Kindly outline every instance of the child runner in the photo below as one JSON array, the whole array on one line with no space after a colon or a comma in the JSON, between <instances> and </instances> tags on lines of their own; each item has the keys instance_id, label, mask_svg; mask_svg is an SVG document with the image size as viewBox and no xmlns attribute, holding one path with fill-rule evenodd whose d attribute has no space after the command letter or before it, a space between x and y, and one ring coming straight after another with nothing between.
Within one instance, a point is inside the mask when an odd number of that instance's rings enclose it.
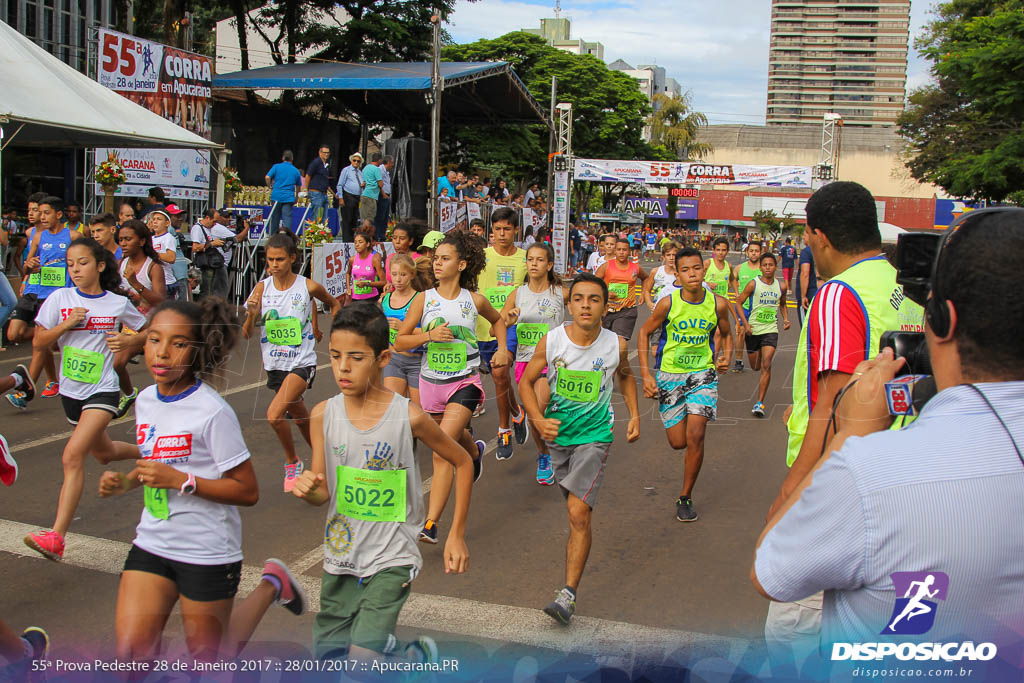
<instances>
[{"instance_id":1,"label":"child runner","mask_svg":"<svg viewBox=\"0 0 1024 683\"><path fill-rule=\"evenodd\" d=\"M420 293L412 287L417 268L407 253L396 253L389 256L391 272L391 280L394 290L385 294L381 301L381 307L389 324L389 344L394 344L400 324L404 321L409 307ZM406 396L419 406L419 381L422 352L400 352L392 349L389 362L383 371L383 387L402 396Z\"/></svg>"},{"instance_id":2,"label":"child runner","mask_svg":"<svg viewBox=\"0 0 1024 683\"><path fill-rule=\"evenodd\" d=\"M258 483L235 412L210 384L220 373L238 339L238 322L229 303L217 297L206 297L199 303L166 301L154 310L150 326L141 336L146 364L156 384L142 390L136 404L136 444L116 443L118 450L130 452L137 466L127 474L107 470L98 484L100 497L118 495L144 484L144 508L120 580L116 612L116 656L123 661L147 660L159 656L162 633L175 603L180 603L186 642L191 658L207 661L233 658L249 638L267 609L275 600L297 615L303 613L307 599L285 564L272 558L266 562L260 584L232 611L242 571L241 520L236 505L253 506L259 498Z\"/></svg>"},{"instance_id":3,"label":"child runner","mask_svg":"<svg viewBox=\"0 0 1024 683\"><path fill-rule=\"evenodd\" d=\"M733 277L731 283L735 288L733 292L735 299L739 298L739 293L743 291L748 283L760 274L760 268L761 242L752 240L747 246L746 253L748 260L733 268ZM749 305L746 309L737 304L733 307L737 322L736 359L732 372L743 372L742 348L745 335L749 333L747 321L749 314Z\"/></svg>"},{"instance_id":4,"label":"child runner","mask_svg":"<svg viewBox=\"0 0 1024 683\"><path fill-rule=\"evenodd\" d=\"M139 331L147 321L125 296L118 294L122 282L111 253L91 238L80 238L67 249L68 270L75 287L60 288L46 299L37 316L33 345L38 348L48 348L56 341L61 351L60 392L66 418L75 428L64 448L62 459L64 479L59 496L56 518L52 530L30 533L24 537L24 543L54 562L61 560L64 552L64 539L82 494L84 461L90 451L101 463L133 457L122 448L119 452L106 433L106 427L117 412L119 395L117 378L113 370L114 354L120 350L118 331L121 325Z\"/></svg>"},{"instance_id":5,"label":"child runner","mask_svg":"<svg viewBox=\"0 0 1024 683\"><path fill-rule=\"evenodd\" d=\"M118 228L116 223L116 219L112 213L103 213L93 217L90 222L90 236L113 254L115 260L119 265L123 257L123 251L118 242Z\"/></svg>"},{"instance_id":6,"label":"child runner","mask_svg":"<svg viewBox=\"0 0 1024 683\"><path fill-rule=\"evenodd\" d=\"M413 218L404 220L396 225L392 231L392 244L395 250L385 257L384 271L388 286L384 288L386 292L393 290L393 285L391 271L391 264L395 256L399 254L407 255L414 261L419 259L420 255L416 250L418 246L419 235L425 232L425 227L421 230L422 221Z\"/></svg>"},{"instance_id":7,"label":"child runner","mask_svg":"<svg viewBox=\"0 0 1024 683\"><path fill-rule=\"evenodd\" d=\"M636 263L629 260L629 245L625 239L620 238L615 245L614 257L598 268L596 276L604 280L608 286L609 294L609 312L605 314L603 324L607 328L629 341L634 331L637 319L637 308L638 302L636 288L637 283L647 279L649 274Z\"/></svg>"},{"instance_id":8,"label":"child runner","mask_svg":"<svg viewBox=\"0 0 1024 683\"><path fill-rule=\"evenodd\" d=\"M661 253L663 264L657 268L643 281L642 290L642 296L649 310L653 311L656 304L661 298L664 292L675 286L676 277L675 270L675 255L680 247L678 243L670 241L663 244L661 248ZM654 348L657 342L657 335L651 339L651 352L654 353Z\"/></svg>"},{"instance_id":9,"label":"child runner","mask_svg":"<svg viewBox=\"0 0 1024 683\"><path fill-rule=\"evenodd\" d=\"M178 286L173 270L173 265L176 259L176 254L178 247L177 239L169 230L171 220L168 212L162 208L151 210L146 216L146 223L152 234L152 243L164 270L167 299L175 299L178 294Z\"/></svg>"},{"instance_id":10,"label":"child runner","mask_svg":"<svg viewBox=\"0 0 1024 683\"><path fill-rule=\"evenodd\" d=\"M749 322L750 333L746 337L746 348L751 369L761 371L758 398L751 411L753 415L763 418L765 414L764 399L771 380L772 361L778 344L778 314L781 310L784 329L788 330L790 326L786 304L787 282L775 277L777 263L775 255L766 251L760 258L761 275L753 280L741 291L736 303L742 308L747 300L751 299Z\"/></svg>"},{"instance_id":11,"label":"child runner","mask_svg":"<svg viewBox=\"0 0 1024 683\"><path fill-rule=\"evenodd\" d=\"M639 436L639 415L637 390L628 358L628 345L625 339L602 327L601 320L608 299L606 282L590 274L580 274L570 286L569 312L573 321L553 329L539 342L523 376L521 391L528 414L549 446L556 478L567 501L570 526L566 557L566 584L544 611L562 624L568 624L574 612L579 584L591 544L591 518L613 440L614 417L611 401L616 373L630 415L626 439L633 443ZM542 411L534 386L546 367L551 403Z\"/></svg>"},{"instance_id":12,"label":"child runner","mask_svg":"<svg viewBox=\"0 0 1024 683\"><path fill-rule=\"evenodd\" d=\"M119 248L125 255L120 265L123 289L141 314L147 315L152 308L162 302L166 297L166 285L163 268L152 245L152 235L148 228L138 219L127 219L118 230L119 241L123 246ZM115 369L122 395L119 402L117 417L125 416L137 398L138 390L133 386L127 371L127 364L136 353L129 351L121 351L115 357Z\"/></svg>"},{"instance_id":13,"label":"child runner","mask_svg":"<svg viewBox=\"0 0 1024 683\"><path fill-rule=\"evenodd\" d=\"M597 243L597 250L592 253L589 258L587 263L586 270L591 273L596 273L599 267L604 264L607 260L613 256L616 239L615 235L611 233L605 233Z\"/></svg>"},{"instance_id":14,"label":"child runner","mask_svg":"<svg viewBox=\"0 0 1024 683\"><path fill-rule=\"evenodd\" d=\"M29 243L25 269L29 275L22 294L11 317L7 335L10 341L17 342L33 340L37 315L46 299L55 292L70 285L67 268L67 250L72 241L80 238L81 234L68 228L63 222L63 206L61 200L55 197L45 197L37 203L38 225ZM33 351L29 369L31 382L36 382L45 365L47 376L56 377L53 355L49 345L37 345L33 342ZM6 395L7 400L15 407L24 410L33 397L24 392L18 391ZM49 381L41 394L46 397L58 395L59 382Z\"/></svg>"},{"instance_id":15,"label":"child runner","mask_svg":"<svg viewBox=\"0 0 1024 683\"><path fill-rule=\"evenodd\" d=\"M298 257L297 240L290 231L282 229L267 240L265 260L268 277L258 283L246 301L246 317L241 333L248 340L256 326L263 327L260 339L264 367L267 372L267 388L276 393L267 410L267 419L281 443L285 457L283 491L291 491L296 476L303 471L303 463L297 456L288 416L293 420L307 443L311 443L308 410L302 400L303 392L312 386L316 372L317 360L315 346L322 336L313 324L317 313L312 298L318 299L331 309L332 317L340 308L340 303L320 284L292 271Z\"/></svg>"},{"instance_id":16,"label":"child runner","mask_svg":"<svg viewBox=\"0 0 1024 683\"><path fill-rule=\"evenodd\" d=\"M514 325L517 338L514 380L519 384L529 362L533 356L538 342L551 330L561 325L564 320L565 299L561 279L554 271L554 251L548 243L536 242L529 247L526 257L527 271L526 283L514 290L507 298L502 313L505 323L511 329ZM547 446L534 428L531 433L538 448L537 470L536 479L541 485L554 485L554 475ZM549 400L547 382L537 381L536 389L542 410L546 408Z\"/></svg>"},{"instance_id":17,"label":"child runner","mask_svg":"<svg viewBox=\"0 0 1024 683\"><path fill-rule=\"evenodd\" d=\"M479 289L496 310L502 309L509 294L526 280L526 251L515 246L514 241L518 228L518 216L512 209L499 208L492 214L491 235L494 239L494 245L486 248L484 252L486 263L479 276ZM499 422L495 455L498 460L510 459L514 453L513 437L518 444L524 444L529 436L528 422L515 394L510 368L499 365L492 366L491 359L499 347L496 330L493 334L489 322L482 317L477 319L476 331L481 357L481 367L483 371L490 371L494 382ZM506 332L505 346L514 356L517 343L514 329Z\"/></svg>"},{"instance_id":18,"label":"child runner","mask_svg":"<svg viewBox=\"0 0 1024 683\"><path fill-rule=\"evenodd\" d=\"M354 246L356 253L351 259L346 290L354 300L376 300L380 293L380 289L386 285L381 256L373 250L372 233L360 231L354 235Z\"/></svg>"},{"instance_id":19,"label":"child runner","mask_svg":"<svg viewBox=\"0 0 1024 683\"><path fill-rule=\"evenodd\" d=\"M423 637L408 646L400 647L394 635L399 613L423 564L416 540L424 515L421 478L415 456L414 437L426 443L455 473L456 501L452 527L444 547L444 572L461 573L467 570L469 557L464 538L474 471L469 455L414 402L383 387L381 370L388 364L388 323L381 311L366 301L345 307L332 321L330 344L331 365L340 393L316 406L312 412L313 465L298 478L292 494L315 506L329 503L325 532L320 611L314 622L314 644L317 658L373 659L385 655L436 661L438 649L431 639Z\"/></svg>"},{"instance_id":20,"label":"child runner","mask_svg":"<svg viewBox=\"0 0 1024 683\"><path fill-rule=\"evenodd\" d=\"M660 414L670 446L677 450L686 449L682 492L676 503L676 518L682 522L695 521L698 517L693 508L691 494L703 461L704 441L707 422L717 417L718 381L713 343L714 329L720 330L729 352L731 343L727 300L708 291L704 284L703 263L699 249L685 247L676 254L677 281L681 288L659 302L640 330L638 349L645 397L658 399ZM648 338L660 326L661 334L656 362L657 380L652 376L648 366ZM717 366L720 373L728 370L728 352Z\"/></svg>"},{"instance_id":21,"label":"child runner","mask_svg":"<svg viewBox=\"0 0 1024 683\"><path fill-rule=\"evenodd\" d=\"M728 298L728 293L734 289L735 277L732 267L727 263L726 258L729 252L729 241L723 236L719 236L712 242L712 257L704 262L705 281L717 296ZM715 347L721 357L724 346L716 328L714 341ZM730 309L735 316L735 310L730 305ZM738 343L734 339L733 344Z\"/></svg>"},{"instance_id":22,"label":"child runner","mask_svg":"<svg viewBox=\"0 0 1024 683\"><path fill-rule=\"evenodd\" d=\"M486 319L493 325L499 346L492 361L493 366L508 366L511 358L506 346L506 329L500 315L485 297L476 292L478 277L484 266L485 257L482 245L477 237L465 231L452 231L437 247L434 254L434 274L439 284L413 300L399 329L394 346L396 351L410 351L426 343L428 349L422 356L420 380L420 404L441 426L443 431L461 444L474 460L474 480L478 479L482 471L482 457L486 444L479 440L475 441L467 430L473 410L485 397L478 371L480 356L476 334L478 316ZM433 476L427 518L419 537L421 541L434 544L438 542L438 521L451 491L452 473L450 462L435 451L433 455Z\"/></svg>"}]
</instances>

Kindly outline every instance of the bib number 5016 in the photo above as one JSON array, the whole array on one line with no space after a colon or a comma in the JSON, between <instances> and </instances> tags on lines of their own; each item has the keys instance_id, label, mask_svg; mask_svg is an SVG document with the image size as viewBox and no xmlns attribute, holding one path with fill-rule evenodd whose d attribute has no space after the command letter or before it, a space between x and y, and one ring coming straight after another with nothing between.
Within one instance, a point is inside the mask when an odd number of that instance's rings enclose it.
<instances>
[{"instance_id":1,"label":"bib number 5016","mask_svg":"<svg viewBox=\"0 0 1024 683\"><path fill-rule=\"evenodd\" d=\"M557 370L556 390L557 394L573 401L589 403L596 402L599 396L602 378L602 373L598 371L580 371L561 368Z\"/></svg>"}]
</instances>

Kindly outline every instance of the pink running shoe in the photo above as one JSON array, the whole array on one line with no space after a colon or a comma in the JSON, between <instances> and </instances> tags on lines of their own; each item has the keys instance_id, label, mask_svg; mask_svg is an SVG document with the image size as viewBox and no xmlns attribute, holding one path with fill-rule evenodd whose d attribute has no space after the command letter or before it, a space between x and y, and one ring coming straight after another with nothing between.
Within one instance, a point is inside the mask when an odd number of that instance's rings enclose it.
<instances>
[{"instance_id":1,"label":"pink running shoe","mask_svg":"<svg viewBox=\"0 0 1024 683\"><path fill-rule=\"evenodd\" d=\"M307 597L301 585L295 578L289 569L282 561L275 558L271 558L266 561L263 572L263 579L271 575L280 586L277 597L275 601L294 614L299 615L304 613L307 603Z\"/></svg>"},{"instance_id":2,"label":"pink running shoe","mask_svg":"<svg viewBox=\"0 0 1024 683\"><path fill-rule=\"evenodd\" d=\"M18 476L18 466L10 451L7 443L4 437L0 434L0 482L9 487L15 482Z\"/></svg>"},{"instance_id":3,"label":"pink running shoe","mask_svg":"<svg viewBox=\"0 0 1024 683\"><path fill-rule=\"evenodd\" d=\"M41 530L34 533L30 533L24 537L24 543L29 547L35 550L51 561L61 561L63 557L65 546L65 540L61 535L54 531L45 531Z\"/></svg>"},{"instance_id":4,"label":"pink running shoe","mask_svg":"<svg viewBox=\"0 0 1024 683\"><path fill-rule=\"evenodd\" d=\"M304 466L301 460L294 463L286 463L284 467L285 471L284 484L284 492L292 492L296 478L304 472Z\"/></svg>"}]
</instances>

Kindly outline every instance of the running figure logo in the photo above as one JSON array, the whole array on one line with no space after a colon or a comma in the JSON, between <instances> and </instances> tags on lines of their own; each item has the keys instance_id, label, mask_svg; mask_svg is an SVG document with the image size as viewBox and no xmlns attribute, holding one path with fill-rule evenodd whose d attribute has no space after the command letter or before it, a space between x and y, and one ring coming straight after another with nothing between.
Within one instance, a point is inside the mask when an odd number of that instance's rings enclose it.
<instances>
[{"instance_id":1,"label":"running figure logo","mask_svg":"<svg viewBox=\"0 0 1024 683\"><path fill-rule=\"evenodd\" d=\"M946 600L949 584L949 576L942 572L896 572L891 575L896 595L904 596L896 599L890 621L881 635L922 635L932 628L935 619L937 604L934 600Z\"/></svg>"},{"instance_id":2,"label":"running figure logo","mask_svg":"<svg viewBox=\"0 0 1024 683\"><path fill-rule=\"evenodd\" d=\"M142 74L143 78L151 69L156 75L156 70L152 60L152 51L149 45L145 45L142 50L143 64L144 66Z\"/></svg>"}]
</instances>

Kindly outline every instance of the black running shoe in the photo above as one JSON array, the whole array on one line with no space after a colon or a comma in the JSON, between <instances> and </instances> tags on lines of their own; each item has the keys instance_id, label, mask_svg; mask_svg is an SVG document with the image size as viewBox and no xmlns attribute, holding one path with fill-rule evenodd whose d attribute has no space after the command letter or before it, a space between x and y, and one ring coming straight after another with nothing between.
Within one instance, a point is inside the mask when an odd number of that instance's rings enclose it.
<instances>
[{"instance_id":1,"label":"black running shoe","mask_svg":"<svg viewBox=\"0 0 1024 683\"><path fill-rule=\"evenodd\" d=\"M680 497L677 501L676 506L677 511L676 514L677 520L681 522L692 522L697 520L698 516L693 507L692 499L688 497L684 498Z\"/></svg>"}]
</instances>

